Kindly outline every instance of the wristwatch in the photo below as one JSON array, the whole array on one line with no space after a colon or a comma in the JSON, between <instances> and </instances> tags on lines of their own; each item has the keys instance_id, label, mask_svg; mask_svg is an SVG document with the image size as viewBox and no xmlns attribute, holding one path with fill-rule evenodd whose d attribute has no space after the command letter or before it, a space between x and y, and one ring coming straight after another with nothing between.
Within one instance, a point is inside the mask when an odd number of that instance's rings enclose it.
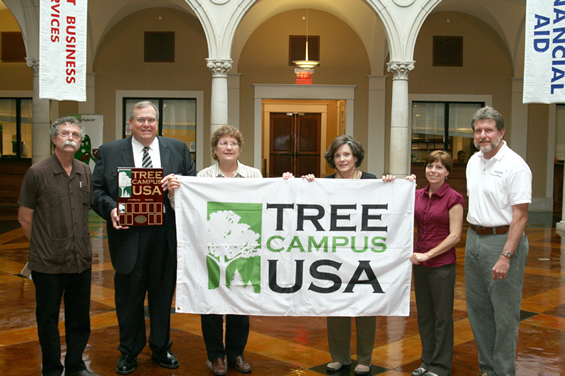
<instances>
[{"instance_id":1,"label":"wristwatch","mask_svg":"<svg viewBox=\"0 0 565 376\"><path fill-rule=\"evenodd\" d=\"M511 258L512 257L512 253L508 251L504 253L501 254L504 256L508 258Z\"/></svg>"}]
</instances>

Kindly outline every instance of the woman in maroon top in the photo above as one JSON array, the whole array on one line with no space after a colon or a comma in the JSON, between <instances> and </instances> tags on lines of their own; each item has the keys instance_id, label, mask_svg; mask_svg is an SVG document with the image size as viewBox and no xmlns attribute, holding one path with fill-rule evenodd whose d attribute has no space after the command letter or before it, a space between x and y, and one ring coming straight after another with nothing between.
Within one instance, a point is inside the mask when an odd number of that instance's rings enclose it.
<instances>
[{"instance_id":1,"label":"woman in maroon top","mask_svg":"<svg viewBox=\"0 0 565 376\"><path fill-rule=\"evenodd\" d=\"M446 376L451 374L454 339L453 310L456 269L455 264L456 260L455 245L459 242L462 229L464 200L461 194L454 190L445 182L452 168L452 158L446 151L434 151L427 156L425 172L429 185L416 191L415 206L415 219L418 230L418 237L411 260L413 264L414 282L418 316L418 323L422 346L421 366L412 372L412 376ZM393 177L387 175L383 180L392 181ZM412 175L406 178L413 181L416 177Z\"/></svg>"}]
</instances>

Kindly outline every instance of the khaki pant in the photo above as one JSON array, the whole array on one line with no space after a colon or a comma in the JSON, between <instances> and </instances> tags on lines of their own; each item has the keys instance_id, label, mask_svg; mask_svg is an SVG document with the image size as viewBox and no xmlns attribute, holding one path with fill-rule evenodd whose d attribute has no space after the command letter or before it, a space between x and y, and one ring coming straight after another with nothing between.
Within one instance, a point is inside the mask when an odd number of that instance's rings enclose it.
<instances>
[{"instance_id":1,"label":"khaki pant","mask_svg":"<svg viewBox=\"0 0 565 376\"><path fill-rule=\"evenodd\" d=\"M351 343L352 321L352 317L327 317L327 327L329 348L333 361L344 363L349 363L351 360ZM359 364L370 365L373 348L374 344L376 327L376 317L355 317L357 332L357 357Z\"/></svg>"},{"instance_id":2,"label":"khaki pant","mask_svg":"<svg viewBox=\"0 0 565 376\"><path fill-rule=\"evenodd\" d=\"M479 353L479 366L481 370L488 372L489 376L512 376L516 374L515 363L520 315L520 308L525 265L529 247L527 237L523 236L510 261L510 267L506 279L498 280L492 280L492 268L498 260L507 239L507 234L497 235L479 235L469 227L466 241L465 264L466 299L468 315Z\"/></svg>"}]
</instances>

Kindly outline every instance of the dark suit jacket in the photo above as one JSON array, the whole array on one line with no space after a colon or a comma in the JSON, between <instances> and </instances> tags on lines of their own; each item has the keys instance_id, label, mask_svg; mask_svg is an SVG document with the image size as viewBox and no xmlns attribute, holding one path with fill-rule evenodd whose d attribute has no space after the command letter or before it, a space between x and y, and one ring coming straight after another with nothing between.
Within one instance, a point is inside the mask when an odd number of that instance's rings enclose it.
<instances>
[{"instance_id":1,"label":"dark suit jacket","mask_svg":"<svg viewBox=\"0 0 565 376\"><path fill-rule=\"evenodd\" d=\"M93 174L94 203L92 207L101 217L107 221L107 229L109 248L113 266L118 273L127 274L131 272L136 262L139 245L139 232L146 230L146 226L132 226L128 229L117 230L113 228L110 213L117 205L118 186L117 181L117 167L135 167L131 140L129 137L124 139L110 142L100 146L96 164ZM164 170L164 177L171 173L193 176L197 175L195 166L185 143L171 138L158 136L161 161L161 165ZM168 243L169 250L176 256L176 233L175 216L168 197L168 192L165 192L164 199L165 213L163 226L166 226L167 236L163 241Z\"/></svg>"}]
</instances>

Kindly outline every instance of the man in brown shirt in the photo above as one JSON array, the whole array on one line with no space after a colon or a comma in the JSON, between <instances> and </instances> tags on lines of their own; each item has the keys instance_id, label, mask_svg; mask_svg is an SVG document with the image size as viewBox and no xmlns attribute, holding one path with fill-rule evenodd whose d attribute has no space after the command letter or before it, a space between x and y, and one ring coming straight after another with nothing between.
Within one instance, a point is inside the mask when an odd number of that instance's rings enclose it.
<instances>
[{"instance_id":1,"label":"man in brown shirt","mask_svg":"<svg viewBox=\"0 0 565 376\"><path fill-rule=\"evenodd\" d=\"M30 239L29 258L29 265L36 292L36 316L39 339L42 351L42 375L62 376L64 368L66 376L98 376L86 369L82 356L90 334L90 301L92 253L88 223L88 210L93 201L91 171L87 165L75 159L74 155L84 137L84 128L76 118L66 117L54 121L49 135L55 147L54 155L33 165L26 173L22 183L19 201L19 221L26 236ZM65 358L65 367L61 363L60 335L58 330L59 310L64 295L67 354Z\"/></svg>"}]
</instances>

